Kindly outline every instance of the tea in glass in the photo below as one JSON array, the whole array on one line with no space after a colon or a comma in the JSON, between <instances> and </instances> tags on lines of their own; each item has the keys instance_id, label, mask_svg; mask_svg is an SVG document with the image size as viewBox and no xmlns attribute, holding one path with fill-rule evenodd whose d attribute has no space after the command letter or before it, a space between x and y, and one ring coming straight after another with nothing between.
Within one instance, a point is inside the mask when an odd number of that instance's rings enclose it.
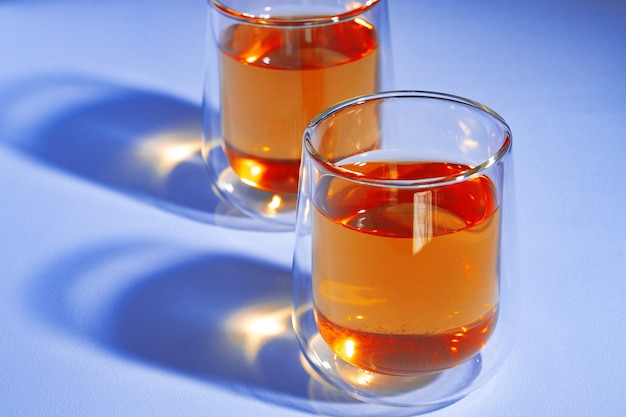
<instances>
[{"instance_id":1,"label":"tea in glass","mask_svg":"<svg viewBox=\"0 0 626 417\"><path fill-rule=\"evenodd\" d=\"M361 400L384 404L418 407L426 412L460 399L493 376L509 352L516 328L515 254L511 159L512 142L510 129L501 117L484 105L457 96L421 91L390 91L356 98L334 105L313 119L304 132L302 169L299 189L293 269L293 324L304 357L317 376Z\"/></svg>"},{"instance_id":2,"label":"tea in glass","mask_svg":"<svg viewBox=\"0 0 626 417\"><path fill-rule=\"evenodd\" d=\"M302 150L302 133L311 119L330 106L347 99L374 93L391 84L387 0L373 0L364 3L342 0L211 0L211 19L218 67L209 69L205 94L205 144L203 154L217 190L234 206L249 216L293 229ZM359 146L369 150L375 146L376 137L359 139ZM364 119L375 130L376 121L374 116ZM216 99L213 93L219 89Z\"/></svg>"}]
</instances>

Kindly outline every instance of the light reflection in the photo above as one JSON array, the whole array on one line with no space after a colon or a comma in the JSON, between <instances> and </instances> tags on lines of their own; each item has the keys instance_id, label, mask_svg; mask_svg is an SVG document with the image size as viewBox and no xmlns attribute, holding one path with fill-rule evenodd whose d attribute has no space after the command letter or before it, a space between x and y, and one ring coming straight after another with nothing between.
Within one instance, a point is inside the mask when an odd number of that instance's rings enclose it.
<instances>
[{"instance_id":1,"label":"light reflection","mask_svg":"<svg viewBox=\"0 0 626 417\"><path fill-rule=\"evenodd\" d=\"M353 340L349 339L344 342L343 350L344 354L344 356L349 359L353 357L355 353L355 343Z\"/></svg>"},{"instance_id":2,"label":"light reflection","mask_svg":"<svg viewBox=\"0 0 626 417\"><path fill-rule=\"evenodd\" d=\"M362 4L361 2L357 2L355 1L350 4L346 5L346 9L349 10L354 10L359 8L363 5Z\"/></svg>"},{"instance_id":3,"label":"light reflection","mask_svg":"<svg viewBox=\"0 0 626 417\"><path fill-rule=\"evenodd\" d=\"M176 166L192 157L200 151L202 144L196 135L175 134L171 133L164 133L140 141L136 151L138 159L150 166L159 178L163 178L170 174Z\"/></svg>"},{"instance_id":4,"label":"light reflection","mask_svg":"<svg viewBox=\"0 0 626 417\"><path fill-rule=\"evenodd\" d=\"M469 152L475 150L479 147L479 142L472 138L472 130L470 126L463 121L458 121L457 123L459 127L462 131L465 137L461 138L460 145L462 152Z\"/></svg>"},{"instance_id":5,"label":"light reflection","mask_svg":"<svg viewBox=\"0 0 626 417\"><path fill-rule=\"evenodd\" d=\"M414 210L413 217L413 254L417 254L433 237L433 220L432 195L430 191L424 191L422 192L416 192L413 197Z\"/></svg>"},{"instance_id":6,"label":"light reflection","mask_svg":"<svg viewBox=\"0 0 626 417\"><path fill-rule=\"evenodd\" d=\"M233 184L228 182L224 182L222 185L223 188L229 193L233 193L235 188L234 188ZM217 189L216 192L218 192Z\"/></svg>"},{"instance_id":7,"label":"light reflection","mask_svg":"<svg viewBox=\"0 0 626 417\"><path fill-rule=\"evenodd\" d=\"M357 378L357 383L362 386L369 386L374 378L374 374L372 372L365 370L362 371L364 372L360 372Z\"/></svg>"},{"instance_id":8,"label":"light reflection","mask_svg":"<svg viewBox=\"0 0 626 417\"><path fill-rule=\"evenodd\" d=\"M310 199L305 199L305 202L303 208L303 218L306 219L310 219L311 213L311 204Z\"/></svg>"},{"instance_id":9,"label":"light reflection","mask_svg":"<svg viewBox=\"0 0 626 417\"><path fill-rule=\"evenodd\" d=\"M257 187L257 183L247 178L243 178L243 177L239 179L247 185L255 188Z\"/></svg>"},{"instance_id":10,"label":"light reflection","mask_svg":"<svg viewBox=\"0 0 626 417\"><path fill-rule=\"evenodd\" d=\"M268 208L273 211L275 211L277 210L281 207L283 199L278 195L273 195L269 204L268 203Z\"/></svg>"},{"instance_id":11,"label":"light reflection","mask_svg":"<svg viewBox=\"0 0 626 417\"><path fill-rule=\"evenodd\" d=\"M354 21L358 24L370 30L374 29L373 28L373 25L366 21L361 18L356 18Z\"/></svg>"},{"instance_id":12,"label":"light reflection","mask_svg":"<svg viewBox=\"0 0 626 417\"><path fill-rule=\"evenodd\" d=\"M368 0L365 2L355 1L351 3L346 5L346 10L350 11L365 7L368 7L380 0Z\"/></svg>"},{"instance_id":13,"label":"light reflection","mask_svg":"<svg viewBox=\"0 0 626 417\"><path fill-rule=\"evenodd\" d=\"M467 138L463 139L461 144L461 148L463 152L469 152L469 151L477 149L479 147L479 143L475 140L470 138Z\"/></svg>"},{"instance_id":14,"label":"light reflection","mask_svg":"<svg viewBox=\"0 0 626 417\"><path fill-rule=\"evenodd\" d=\"M257 165L251 167L250 172L253 176L258 176L260 175L262 171L260 167Z\"/></svg>"},{"instance_id":15,"label":"light reflection","mask_svg":"<svg viewBox=\"0 0 626 417\"><path fill-rule=\"evenodd\" d=\"M291 306L286 307L281 303L258 306L241 311L232 316L227 323L227 327L232 330L232 344L241 348L246 359L251 362L255 362L258 355L263 346L273 339L286 335L291 328L290 322L291 314Z\"/></svg>"},{"instance_id":16,"label":"light reflection","mask_svg":"<svg viewBox=\"0 0 626 417\"><path fill-rule=\"evenodd\" d=\"M467 136L471 136L471 129L466 123L462 121L458 121L458 123L457 123L460 128L465 134Z\"/></svg>"},{"instance_id":17,"label":"light reflection","mask_svg":"<svg viewBox=\"0 0 626 417\"><path fill-rule=\"evenodd\" d=\"M247 168L249 173L249 177L241 177L240 180L246 184L252 187L257 188L258 184L256 180L262 176L264 172L263 167L257 165L255 161L251 160L246 160L241 164L246 168Z\"/></svg>"}]
</instances>

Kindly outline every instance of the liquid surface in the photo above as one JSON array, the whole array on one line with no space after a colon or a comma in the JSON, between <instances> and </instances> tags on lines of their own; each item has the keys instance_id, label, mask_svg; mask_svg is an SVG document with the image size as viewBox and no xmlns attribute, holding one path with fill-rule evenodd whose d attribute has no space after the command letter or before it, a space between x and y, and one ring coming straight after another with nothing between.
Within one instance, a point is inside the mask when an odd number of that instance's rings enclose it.
<instances>
[{"instance_id":1,"label":"liquid surface","mask_svg":"<svg viewBox=\"0 0 626 417\"><path fill-rule=\"evenodd\" d=\"M348 361L366 369L391 374L409 374L441 370L460 364L479 352L491 335L497 316L498 301L498 255L499 215L493 183L486 177L482 176L467 181L425 190L404 190L375 187L324 176L317 185L313 214L313 285L316 316L321 335L336 353ZM370 177L405 179L443 176L466 170L467 166L444 163L393 164L370 162L345 167Z\"/></svg>"},{"instance_id":2,"label":"liquid surface","mask_svg":"<svg viewBox=\"0 0 626 417\"><path fill-rule=\"evenodd\" d=\"M337 102L359 95L376 92L378 80L378 48L375 29L361 18L336 24L310 28L279 28L262 26L234 25L225 30L220 39L220 56L222 92L222 127L226 153L233 169L243 181L252 186L274 192L295 194L297 189L302 137L305 128L314 116Z\"/></svg>"}]
</instances>

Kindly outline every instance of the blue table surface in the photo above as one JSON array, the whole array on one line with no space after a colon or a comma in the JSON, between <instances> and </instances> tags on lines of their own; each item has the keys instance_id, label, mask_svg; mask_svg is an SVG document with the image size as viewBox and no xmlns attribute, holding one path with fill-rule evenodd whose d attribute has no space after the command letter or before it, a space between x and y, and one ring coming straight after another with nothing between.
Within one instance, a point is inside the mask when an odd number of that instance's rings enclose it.
<instances>
[{"instance_id":1,"label":"blue table surface","mask_svg":"<svg viewBox=\"0 0 626 417\"><path fill-rule=\"evenodd\" d=\"M206 1L196 0L80 1L0 0L0 416L360 416L409 415L413 413L358 403L316 385L301 366L289 320L289 280L293 235L250 230L212 191L199 157L202 89L205 67L215 65L207 56ZM626 303L626 163L626 3L609 0L529 1L389 0L396 88L447 92L480 101L498 111L513 129L519 246L519 275L523 309L516 346L499 373L482 389L432 416L626 416ZM272 332L254 332L253 320L272 320ZM177 149L165 159L162 149Z\"/></svg>"}]
</instances>

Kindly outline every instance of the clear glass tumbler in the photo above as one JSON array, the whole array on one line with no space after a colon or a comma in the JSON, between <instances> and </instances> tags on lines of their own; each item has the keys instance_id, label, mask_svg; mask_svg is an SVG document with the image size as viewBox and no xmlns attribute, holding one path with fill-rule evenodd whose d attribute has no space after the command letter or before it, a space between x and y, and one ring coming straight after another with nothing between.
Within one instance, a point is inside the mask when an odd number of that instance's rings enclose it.
<instances>
[{"instance_id":1,"label":"clear glass tumbler","mask_svg":"<svg viewBox=\"0 0 626 417\"><path fill-rule=\"evenodd\" d=\"M493 376L509 352L516 330L515 227L512 174L511 129L497 113L476 102L452 95L413 91L393 91L355 98L337 105L318 115L305 130L297 218L293 278L294 326L304 355L314 371L325 380L360 399L383 404L423 407L428 410L441 407L460 399Z\"/></svg>"},{"instance_id":2,"label":"clear glass tumbler","mask_svg":"<svg viewBox=\"0 0 626 417\"><path fill-rule=\"evenodd\" d=\"M373 0L362 2L346 0L209 0L212 33L217 49L216 68L208 68L204 99L205 117L203 154L217 188L226 199L249 216L290 229L294 227L303 130L314 116L337 102L361 95L374 93L389 88L391 81L387 0Z\"/></svg>"}]
</instances>

